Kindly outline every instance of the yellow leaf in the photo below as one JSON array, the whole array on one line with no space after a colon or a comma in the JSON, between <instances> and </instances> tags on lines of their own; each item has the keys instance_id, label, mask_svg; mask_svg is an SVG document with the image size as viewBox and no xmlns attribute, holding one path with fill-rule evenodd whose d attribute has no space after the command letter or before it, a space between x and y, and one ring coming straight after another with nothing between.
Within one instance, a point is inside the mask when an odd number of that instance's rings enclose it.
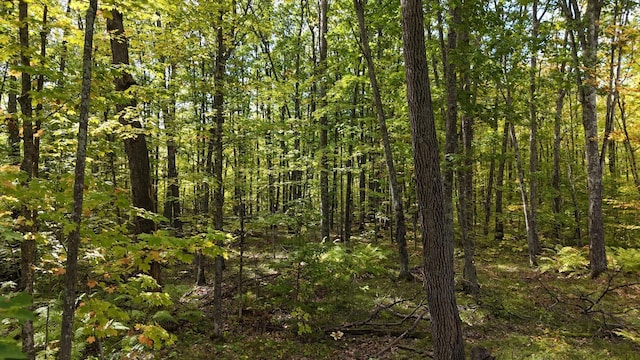
<instances>
[{"instance_id":1,"label":"yellow leaf","mask_svg":"<svg viewBox=\"0 0 640 360\"><path fill-rule=\"evenodd\" d=\"M89 337L88 337L86 341L87 341L87 343L91 344L95 342L96 340L95 336L91 336Z\"/></svg>"},{"instance_id":2,"label":"yellow leaf","mask_svg":"<svg viewBox=\"0 0 640 360\"><path fill-rule=\"evenodd\" d=\"M93 288L97 285L97 282L96 281L91 279L87 283L88 287L92 289Z\"/></svg>"},{"instance_id":3,"label":"yellow leaf","mask_svg":"<svg viewBox=\"0 0 640 360\"><path fill-rule=\"evenodd\" d=\"M66 269L62 267L60 267L58 268L53 270L53 274L56 275L64 275L66 273Z\"/></svg>"}]
</instances>

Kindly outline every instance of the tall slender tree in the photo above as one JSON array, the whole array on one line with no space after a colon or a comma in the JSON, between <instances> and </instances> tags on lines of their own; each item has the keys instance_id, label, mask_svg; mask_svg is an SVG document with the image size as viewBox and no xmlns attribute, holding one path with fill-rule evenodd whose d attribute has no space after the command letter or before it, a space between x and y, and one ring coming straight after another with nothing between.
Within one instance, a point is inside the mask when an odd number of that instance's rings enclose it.
<instances>
[{"instance_id":1,"label":"tall slender tree","mask_svg":"<svg viewBox=\"0 0 640 360\"><path fill-rule=\"evenodd\" d=\"M87 151L88 129L92 66L93 37L95 17L97 10L97 0L91 0L86 14L82 67L82 85L80 97L79 125L77 137L78 142L76 154L73 194L73 204L72 220L75 226L67 238L67 259L65 269L65 284L63 304L63 311L59 357L60 360L70 360L72 352L73 330L74 316L76 304L76 285L78 268L77 264L80 239L80 229L82 214Z\"/></svg>"},{"instance_id":2,"label":"tall slender tree","mask_svg":"<svg viewBox=\"0 0 640 360\"><path fill-rule=\"evenodd\" d=\"M602 206L603 198L602 165L600 157L596 98L598 58L597 54L600 17L603 4L603 0L588 0L584 15L577 0L563 0L558 2L560 7L570 26L570 37L575 68L577 72L576 78L582 110L582 120L584 131L587 168L587 179L589 194L589 214L588 225L589 233L591 277L596 278L607 269L607 264L604 233L604 227ZM579 58L579 47L583 53Z\"/></svg>"},{"instance_id":3,"label":"tall slender tree","mask_svg":"<svg viewBox=\"0 0 640 360\"><path fill-rule=\"evenodd\" d=\"M376 72L370 48L365 20L365 0L354 0L354 5L358 21L360 32L360 44L366 62L375 105L380 133L383 145L385 160L389 179L394 215L396 234L395 239L398 250L400 262L400 268L399 279L413 280L413 276L409 271L409 261L406 242L406 230L402 190L398 183L391 145L390 136L387 129L386 118L379 87L377 79Z\"/></svg>"},{"instance_id":4,"label":"tall slender tree","mask_svg":"<svg viewBox=\"0 0 640 360\"><path fill-rule=\"evenodd\" d=\"M416 180L417 198L422 218L423 238L423 257L426 287L431 317L431 325L435 359L465 359L461 324L456 303L454 287L453 252L453 239L447 237L447 217L445 213L443 192L440 171L439 155L431 96L426 55L422 4L421 0L402 0L402 33L406 71L407 97L412 139Z\"/></svg>"}]
</instances>

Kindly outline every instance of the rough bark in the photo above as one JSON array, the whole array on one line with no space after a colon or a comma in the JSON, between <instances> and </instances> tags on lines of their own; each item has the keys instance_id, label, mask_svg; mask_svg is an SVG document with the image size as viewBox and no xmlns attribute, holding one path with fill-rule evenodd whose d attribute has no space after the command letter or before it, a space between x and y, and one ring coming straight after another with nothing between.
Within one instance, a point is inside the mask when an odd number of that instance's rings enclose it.
<instances>
[{"instance_id":1,"label":"rough bark","mask_svg":"<svg viewBox=\"0 0 640 360\"><path fill-rule=\"evenodd\" d=\"M424 25L421 0L402 0L402 30L407 90L407 98L409 111L416 177L417 200L422 217L423 240L423 257L426 287L431 318L432 339L435 359L465 359L464 344L460 320L456 303L454 288L453 251L453 239L447 237L447 218L445 211L438 148L428 74L424 34Z\"/></svg>"},{"instance_id":2,"label":"rough bark","mask_svg":"<svg viewBox=\"0 0 640 360\"><path fill-rule=\"evenodd\" d=\"M369 78L373 93L373 96L384 153L386 166L389 179L394 215L396 234L395 239L398 249L400 264L399 278L411 280L413 277L409 271L409 261L406 242L406 228L404 210L404 206L402 198L402 190L398 183L393 156L390 139L386 123L386 118L376 74L376 72L371 53L364 15L364 4L363 0L354 0L354 5L357 15L360 33L360 41L361 47L367 66Z\"/></svg>"},{"instance_id":3,"label":"rough bark","mask_svg":"<svg viewBox=\"0 0 640 360\"><path fill-rule=\"evenodd\" d=\"M83 203L83 196L86 162L87 135L89 111L92 67L93 33L95 17L97 10L97 0L91 0L86 13L86 18L83 53L82 74L82 85L80 99L78 141L76 156L75 172L74 176L72 221L74 222L74 227L68 237L67 244L67 260L66 264L64 295L59 360L70 360L72 351L73 329L76 294L76 285L78 268L77 263L80 239L80 231Z\"/></svg>"},{"instance_id":4,"label":"rough bark","mask_svg":"<svg viewBox=\"0 0 640 360\"><path fill-rule=\"evenodd\" d=\"M123 141L128 161L131 189L132 206L151 212L156 211L153 196L149 155L145 133L139 132L134 136L128 137ZM107 19L107 30L110 34L110 42L113 65L125 67L129 65L129 57L128 40L124 29L123 16L115 7L111 12L111 17ZM116 104L116 110L119 115L119 121L122 125L129 126L135 129L141 129L142 125L139 120L129 118L126 113L128 109L136 107L136 102L133 98L125 102ZM136 80L124 68L114 80L115 90L119 92L124 92L134 85ZM134 216L134 234L151 233L156 230L156 224L151 220L141 216ZM150 275L160 284L160 265L154 261L151 265Z\"/></svg>"}]
</instances>

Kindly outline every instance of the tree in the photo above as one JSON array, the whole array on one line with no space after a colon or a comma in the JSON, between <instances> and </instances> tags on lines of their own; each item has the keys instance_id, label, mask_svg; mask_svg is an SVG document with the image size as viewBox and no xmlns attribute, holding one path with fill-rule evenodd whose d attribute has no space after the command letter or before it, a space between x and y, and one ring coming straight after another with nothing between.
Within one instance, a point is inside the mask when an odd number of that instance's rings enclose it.
<instances>
[{"instance_id":1,"label":"tree","mask_svg":"<svg viewBox=\"0 0 640 360\"><path fill-rule=\"evenodd\" d=\"M380 129L380 133L383 145L385 159L389 180L394 213L396 233L395 239L397 244L400 261L400 270L399 279L413 280L413 276L409 271L409 262L406 243L406 230L402 192L398 183L391 146L390 137L387 129L386 118L370 48L365 20L364 9L365 3L361 0L354 0L354 5L358 21L360 32L360 43L363 54L367 64L368 72L373 94L375 108Z\"/></svg>"},{"instance_id":2,"label":"tree","mask_svg":"<svg viewBox=\"0 0 640 360\"><path fill-rule=\"evenodd\" d=\"M327 56L327 33L328 21L327 17L328 7L328 0L320 0L319 5L319 48L318 71L320 78L318 89L318 94L320 98L320 109L321 113L319 119L320 137L319 135L320 158L320 191L321 213L321 238L324 240L329 240L330 234L330 204L328 174L329 170L328 155L328 120L326 108L327 102L326 98L328 79L326 78Z\"/></svg>"},{"instance_id":3,"label":"tree","mask_svg":"<svg viewBox=\"0 0 640 360\"><path fill-rule=\"evenodd\" d=\"M406 70L407 98L409 108L416 180L417 198L422 218L423 238L423 258L426 281L426 288L429 304L434 352L434 359L464 359L464 344L460 320L456 303L454 288L453 253L453 239L447 237L447 217L445 213L443 192L439 164L439 155L431 97L425 46L422 4L421 0L403 0L401 4L402 12L402 35Z\"/></svg>"},{"instance_id":4,"label":"tree","mask_svg":"<svg viewBox=\"0 0 640 360\"><path fill-rule=\"evenodd\" d=\"M153 198L149 153L145 133L137 130L142 128L141 122L126 112L133 110L136 106L135 98L130 98L123 103L116 103L116 109L120 123L125 126L130 126L133 130L133 134L124 139L124 143L128 161L131 187L132 206L148 212L155 212L156 208ZM120 76L114 79L115 91L123 93L136 84L135 78L125 69L129 64L129 49L128 40L124 29L123 14L115 8L111 10L111 15L107 20L107 30L110 34L110 41L112 56L112 64L120 69ZM134 235L149 234L156 230L155 222L147 216L135 215L134 220ZM160 264L153 260L149 274L160 284Z\"/></svg>"},{"instance_id":5,"label":"tree","mask_svg":"<svg viewBox=\"0 0 640 360\"><path fill-rule=\"evenodd\" d=\"M584 129L589 197L589 216L588 223L590 250L591 277L596 278L607 269L602 203L603 199L602 164L600 157L598 134L596 94L598 57L597 56L600 15L603 4L602 0L588 0L586 9L583 15L577 0L564 0L559 2L562 11L570 26L570 36L574 65L577 72L576 78L582 110L582 120ZM579 47L582 52L582 57L578 57Z\"/></svg>"},{"instance_id":6,"label":"tree","mask_svg":"<svg viewBox=\"0 0 640 360\"><path fill-rule=\"evenodd\" d=\"M67 260L65 268L65 283L63 311L59 357L60 360L70 360L72 351L74 315L76 306L76 286L78 267L78 257L80 238L80 228L82 215L87 149L87 139L91 84L92 64L93 38L94 25L97 8L97 0L91 0L86 13L85 34L83 51L82 74L82 82L78 136L73 192L73 206L72 219L75 226L67 238Z\"/></svg>"},{"instance_id":7,"label":"tree","mask_svg":"<svg viewBox=\"0 0 640 360\"><path fill-rule=\"evenodd\" d=\"M37 164L34 160L37 158L32 119L33 113L31 90L32 92L31 76L29 70L31 63L29 44L29 7L26 1L20 0L18 4L20 26L19 31L20 53L20 63L23 68L21 75L21 93L18 99L20 105L23 121L22 125L23 133L23 159L19 169L26 174L26 179L23 185L27 188L31 179L37 172ZM37 229L35 223L35 213L28 205L23 205L20 212L21 220L21 230L24 235L21 245L21 289L30 295L34 294L36 247L35 235ZM29 360L35 359L36 354L34 342L34 332L32 320L26 320L22 327L22 349Z\"/></svg>"}]
</instances>

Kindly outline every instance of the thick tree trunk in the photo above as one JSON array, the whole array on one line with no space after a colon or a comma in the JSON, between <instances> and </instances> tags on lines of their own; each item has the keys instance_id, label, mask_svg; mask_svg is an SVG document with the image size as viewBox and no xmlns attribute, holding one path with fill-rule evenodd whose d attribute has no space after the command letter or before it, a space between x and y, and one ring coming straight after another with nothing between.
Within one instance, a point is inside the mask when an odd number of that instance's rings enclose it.
<instances>
[{"instance_id":1,"label":"thick tree trunk","mask_svg":"<svg viewBox=\"0 0 640 360\"><path fill-rule=\"evenodd\" d=\"M422 218L423 240L423 257L428 299L431 318L432 338L435 359L449 359L461 360L465 358L461 324L456 303L454 288L453 249L453 239L447 237L447 218L445 211L438 148L431 97L425 46L422 4L420 0L401 0L404 56L406 67L407 96L414 154L414 160L416 176L417 198Z\"/></svg>"},{"instance_id":2,"label":"thick tree trunk","mask_svg":"<svg viewBox=\"0 0 640 360\"><path fill-rule=\"evenodd\" d=\"M77 138L78 142L76 156L73 193L73 204L72 220L75 226L69 235L67 243L67 255L63 309L59 358L61 360L71 360L74 317L76 296L77 266L80 238L80 228L82 215L84 182L85 177L88 119L89 113L92 65L93 37L94 22L97 10L97 0L91 0L86 13L86 18L83 53L82 78L82 87L80 96L79 127Z\"/></svg>"},{"instance_id":3,"label":"thick tree trunk","mask_svg":"<svg viewBox=\"0 0 640 360\"><path fill-rule=\"evenodd\" d=\"M410 280L414 278L409 271L409 261L406 243L406 230L402 192L397 180L397 174L395 168L391 146L390 137L387 128L384 110L370 48L364 15L364 4L363 0L354 0L354 5L359 23L361 48L366 61L378 120L384 152L386 165L389 178L396 232L395 240L398 247L400 266L399 278Z\"/></svg>"},{"instance_id":4,"label":"thick tree trunk","mask_svg":"<svg viewBox=\"0 0 640 360\"><path fill-rule=\"evenodd\" d=\"M131 188L132 206L152 212L156 211L153 196L149 155L145 134L141 132L124 140L124 145L128 160ZM128 41L124 30L123 15L116 9L111 9L111 17L107 19L107 29L111 37L110 42L112 54L112 63L116 66L129 65L129 56ZM136 106L136 102L133 98L124 103L116 103L116 109L119 115L119 120L121 124L130 126L136 129L142 129L141 121L129 119L126 113L128 109ZM134 219L134 234L151 233L157 229L155 224L152 220L137 215ZM114 78L115 90L123 93L135 84L135 80L126 70L122 70L119 77ZM160 264L154 261L151 265L150 275L160 284Z\"/></svg>"}]
</instances>

